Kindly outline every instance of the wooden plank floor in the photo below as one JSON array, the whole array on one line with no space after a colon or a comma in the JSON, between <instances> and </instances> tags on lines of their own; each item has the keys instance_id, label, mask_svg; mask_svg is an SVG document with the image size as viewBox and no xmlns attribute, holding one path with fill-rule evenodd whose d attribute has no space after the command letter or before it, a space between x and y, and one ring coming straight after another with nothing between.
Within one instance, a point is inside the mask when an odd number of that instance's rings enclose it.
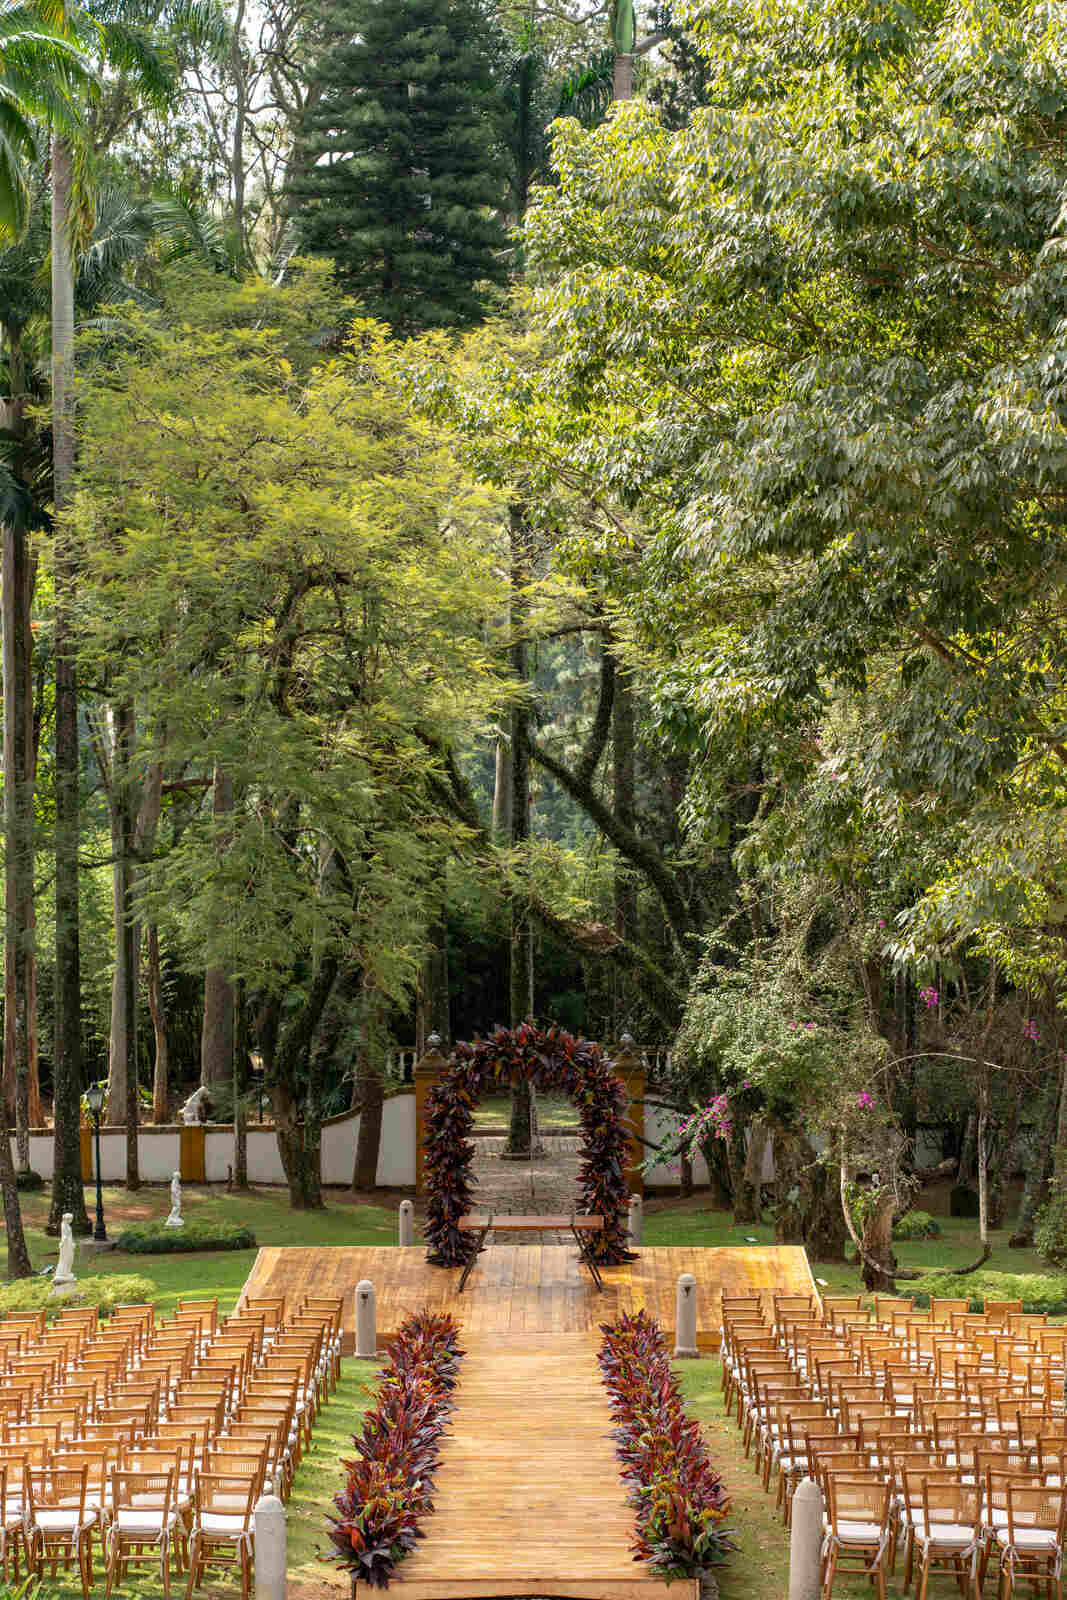
<instances>
[{"instance_id":1,"label":"wooden plank floor","mask_svg":"<svg viewBox=\"0 0 1067 1600\"><path fill-rule=\"evenodd\" d=\"M668 1600L664 1582L649 1577L631 1553L634 1526L610 1438L611 1415L595 1359L596 1338L589 1332L483 1334L469 1331L453 1413L435 1482L434 1511L425 1524L426 1535L390 1584L404 1600L478 1600L483 1597L547 1595L585 1600ZM670 1587L670 1600L698 1600L699 1584L681 1580ZM356 1600L371 1592L357 1583Z\"/></svg>"},{"instance_id":2,"label":"wooden plank floor","mask_svg":"<svg viewBox=\"0 0 1067 1600\"><path fill-rule=\"evenodd\" d=\"M359 1280L368 1279L375 1285L379 1336L386 1341L408 1314L421 1308L450 1312L463 1329L484 1335L587 1334L624 1312L644 1308L658 1319L669 1338L673 1336L677 1278L685 1271L697 1278L698 1343L707 1348L718 1344L720 1294L762 1293L769 1304L771 1292L816 1293L806 1255L801 1247L690 1248L686 1247L642 1247L635 1262L602 1269L606 1292L600 1294L579 1262L574 1244L491 1245L479 1259L462 1294L458 1293L460 1270L429 1266L424 1247L264 1247L259 1252L243 1291L246 1296L285 1294L293 1305L305 1294L344 1295L345 1348L354 1349L354 1292Z\"/></svg>"}]
</instances>

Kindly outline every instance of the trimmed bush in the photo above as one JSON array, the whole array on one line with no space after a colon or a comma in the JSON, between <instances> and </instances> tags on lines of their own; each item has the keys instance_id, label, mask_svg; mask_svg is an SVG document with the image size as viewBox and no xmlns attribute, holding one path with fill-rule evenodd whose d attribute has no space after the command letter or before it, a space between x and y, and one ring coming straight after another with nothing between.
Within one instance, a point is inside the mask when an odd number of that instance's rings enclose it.
<instances>
[{"instance_id":1,"label":"trimmed bush","mask_svg":"<svg viewBox=\"0 0 1067 1600\"><path fill-rule=\"evenodd\" d=\"M962 1276L929 1274L917 1280L901 1283L900 1292L914 1295L919 1308L927 1306L931 1296L949 1298L968 1297L971 1311L981 1311L983 1300L1021 1300L1024 1312L1058 1315L1067 1312L1067 1277L1053 1274L1014 1274L991 1271L980 1271Z\"/></svg>"},{"instance_id":2,"label":"trimmed bush","mask_svg":"<svg viewBox=\"0 0 1067 1600\"><path fill-rule=\"evenodd\" d=\"M406 1319L391 1347L391 1358L380 1383L376 1408L365 1415L362 1435L352 1439L359 1459L344 1463L348 1473L345 1487L333 1500L341 1516L330 1519L329 1536L338 1553L336 1558L356 1579L383 1589L421 1535L420 1521L433 1510L431 1492L439 1454L439 1442L452 1408L450 1396L456 1384L462 1351L458 1347L458 1327L450 1316L421 1311Z\"/></svg>"},{"instance_id":3,"label":"trimmed bush","mask_svg":"<svg viewBox=\"0 0 1067 1600\"><path fill-rule=\"evenodd\" d=\"M1055 1190L1046 1205L1039 1210L1035 1219L1034 1234L1034 1246L1047 1261L1057 1266L1067 1265L1067 1195Z\"/></svg>"},{"instance_id":4,"label":"trimmed bush","mask_svg":"<svg viewBox=\"0 0 1067 1600\"><path fill-rule=\"evenodd\" d=\"M939 1237L941 1232L940 1226L934 1217L925 1211L915 1210L906 1213L893 1225L893 1239L908 1241L917 1241Z\"/></svg>"},{"instance_id":5,"label":"trimmed bush","mask_svg":"<svg viewBox=\"0 0 1067 1600\"><path fill-rule=\"evenodd\" d=\"M723 1523L729 1505L720 1475L714 1472L698 1421L686 1416L678 1383L659 1324L641 1311L632 1316L624 1313L614 1325L601 1325L604 1336L598 1357L616 1426L612 1431L623 1478L631 1483L627 1499L637 1512L637 1531L633 1546L636 1559L643 1559L663 1579L698 1576L720 1563L736 1547Z\"/></svg>"},{"instance_id":6,"label":"trimmed bush","mask_svg":"<svg viewBox=\"0 0 1067 1600\"><path fill-rule=\"evenodd\" d=\"M157 1296L157 1287L151 1280L138 1275L117 1273L79 1278L72 1293L60 1297L51 1293L51 1279L37 1276L19 1280L0 1286L0 1313L46 1309L53 1312L68 1306L96 1306L102 1316L110 1315L118 1304L154 1304Z\"/></svg>"},{"instance_id":7,"label":"trimmed bush","mask_svg":"<svg viewBox=\"0 0 1067 1600\"><path fill-rule=\"evenodd\" d=\"M162 1222L126 1230L117 1239L117 1249L136 1254L164 1254L184 1252L241 1250L256 1248L256 1238L248 1228L233 1225L187 1222L183 1228L167 1228Z\"/></svg>"}]
</instances>

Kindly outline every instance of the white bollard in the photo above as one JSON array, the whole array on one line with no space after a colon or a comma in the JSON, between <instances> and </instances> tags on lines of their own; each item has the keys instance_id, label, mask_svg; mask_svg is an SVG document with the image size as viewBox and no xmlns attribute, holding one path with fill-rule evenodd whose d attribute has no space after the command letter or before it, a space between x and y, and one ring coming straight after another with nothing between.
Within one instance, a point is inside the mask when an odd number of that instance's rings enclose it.
<instances>
[{"instance_id":1,"label":"white bollard","mask_svg":"<svg viewBox=\"0 0 1067 1600\"><path fill-rule=\"evenodd\" d=\"M255 1600L285 1600L287 1589L287 1549L286 1512L282 1501L274 1494L265 1494L256 1503L254 1518L254 1584Z\"/></svg>"},{"instance_id":2,"label":"white bollard","mask_svg":"<svg viewBox=\"0 0 1067 1600\"><path fill-rule=\"evenodd\" d=\"M638 1245L642 1243L642 1233L643 1219L642 1200L640 1195L632 1194L629 1201L629 1218L628 1231L631 1244Z\"/></svg>"},{"instance_id":3,"label":"white bollard","mask_svg":"<svg viewBox=\"0 0 1067 1600\"><path fill-rule=\"evenodd\" d=\"M685 1273L679 1276L676 1297L676 1343L674 1351L675 1358L695 1358L699 1354L696 1341L697 1321L697 1306L696 1281L693 1275Z\"/></svg>"},{"instance_id":4,"label":"white bollard","mask_svg":"<svg viewBox=\"0 0 1067 1600\"><path fill-rule=\"evenodd\" d=\"M413 1203L409 1200L403 1200L400 1205L398 1217L398 1246L412 1246L414 1242L414 1212Z\"/></svg>"},{"instance_id":5,"label":"white bollard","mask_svg":"<svg viewBox=\"0 0 1067 1600\"><path fill-rule=\"evenodd\" d=\"M357 1284L356 1295L356 1347L355 1354L357 1358L369 1359L376 1357L376 1293L372 1283L366 1279Z\"/></svg>"},{"instance_id":6,"label":"white bollard","mask_svg":"<svg viewBox=\"0 0 1067 1600\"><path fill-rule=\"evenodd\" d=\"M797 1487L792 1498L788 1600L818 1600L821 1588L821 1561L823 1537L823 1496L818 1484L810 1478L804 1478Z\"/></svg>"}]
</instances>

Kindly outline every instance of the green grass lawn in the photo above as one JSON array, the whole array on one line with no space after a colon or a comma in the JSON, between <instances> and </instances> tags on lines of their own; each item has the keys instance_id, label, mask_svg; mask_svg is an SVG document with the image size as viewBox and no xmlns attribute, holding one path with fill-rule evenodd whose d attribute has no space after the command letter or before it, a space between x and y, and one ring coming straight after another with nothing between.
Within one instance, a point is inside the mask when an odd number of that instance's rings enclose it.
<instances>
[{"instance_id":1,"label":"green grass lawn","mask_svg":"<svg viewBox=\"0 0 1067 1600\"><path fill-rule=\"evenodd\" d=\"M579 1114L575 1104L568 1096L539 1093L537 1097L538 1120L542 1127L579 1129ZM509 1126L511 1110L510 1094L493 1096L484 1096L473 1110L475 1126L482 1129L491 1128L505 1132Z\"/></svg>"},{"instance_id":2,"label":"green grass lawn","mask_svg":"<svg viewBox=\"0 0 1067 1600\"><path fill-rule=\"evenodd\" d=\"M353 1203L349 1197L331 1193L326 1210L296 1213L289 1208L287 1193L279 1189L260 1189L246 1196L229 1194L220 1186L183 1188L183 1214L191 1220L241 1225L251 1229L259 1245L382 1245L396 1242L396 1199L391 1206ZM75 1258L76 1276L112 1272L138 1273L157 1284L159 1314L169 1315L179 1298L198 1294L217 1295L222 1312L233 1308L255 1258L255 1251L197 1252L167 1256L136 1255L114 1250L93 1250L80 1245ZM146 1186L133 1195L118 1185L103 1188L105 1222L110 1238L115 1240L124 1228L151 1221L163 1221L170 1211L169 1187L160 1185ZM23 1217L33 1264L38 1268L56 1261L58 1242L44 1233L49 1201L46 1192L22 1196ZM85 1190L90 1217L95 1217L95 1191Z\"/></svg>"}]
</instances>

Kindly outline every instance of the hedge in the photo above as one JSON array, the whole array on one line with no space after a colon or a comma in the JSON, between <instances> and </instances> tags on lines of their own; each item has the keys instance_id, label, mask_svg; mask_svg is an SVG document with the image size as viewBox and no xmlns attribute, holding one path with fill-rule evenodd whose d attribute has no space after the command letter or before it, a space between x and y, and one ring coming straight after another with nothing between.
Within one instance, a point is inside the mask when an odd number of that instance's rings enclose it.
<instances>
[{"instance_id":1,"label":"hedge","mask_svg":"<svg viewBox=\"0 0 1067 1600\"><path fill-rule=\"evenodd\" d=\"M376 1407L365 1415L362 1434L353 1438L357 1459L344 1462L347 1474L344 1488L333 1499L340 1516L330 1519L329 1537L337 1552L335 1557L357 1580L383 1589L422 1534L421 1522L434 1509L431 1496L441 1440L452 1407L451 1400L462 1356L457 1325L450 1316L422 1310L406 1318L390 1348L390 1363L379 1385Z\"/></svg>"},{"instance_id":2,"label":"hedge","mask_svg":"<svg viewBox=\"0 0 1067 1600\"><path fill-rule=\"evenodd\" d=\"M900 1283L900 1292L914 1295L918 1307L929 1305L930 1297L957 1298L967 1297L972 1311L981 1312L983 1300L1021 1300L1024 1312L1060 1315L1067 1312L1067 1276L1056 1274L1013 1274L994 1271L980 1271L960 1276L949 1274L928 1274L917 1280Z\"/></svg>"},{"instance_id":3,"label":"hedge","mask_svg":"<svg viewBox=\"0 0 1067 1600\"><path fill-rule=\"evenodd\" d=\"M51 1311L72 1306L96 1306L103 1316L110 1315L119 1304L154 1304L158 1293L157 1286L150 1280L140 1275L115 1273L76 1279L74 1290L62 1296L53 1294L51 1278L37 1276L16 1280L0 1287L0 1313L37 1310L43 1307Z\"/></svg>"},{"instance_id":4,"label":"hedge","mask_svg":"<svg viewBox=\"0 0 1067 1600\"><path fill-rule=\"evenodd\" d=\"M645 1560L658 1578L701 1577L736 1548L729 1529L723 1526L729 1503L720 1475L714 1471L698 1421L687 1416L664 1336L657 1322L641 1310L631 1316L624 1313L614 1325L602 1324L603 1341L598 1354L602 1380L608 1390L614 1426L611 1432L622 1475L628 1486L627 1500L637 1512L635 1559Z\"/></svg>"},{"instance_id":5,"label":"hedge","mask_svg":"<svg viewBox=\"0 0 1067 1600\"><path fill-rule=\"evenodd\" d=\"M152 1224L126 1230L117 1238L117 1249L136 1254L163 1254L200 1251L219 1251L252 1249L256 1247L256 1238L248 1228L234 1225L188 1222L181 1228L168 1228L163 1224Z\"/></svg>"},{"instance_id":6,"label":"hedge","mask_svg":"<svg viewBox=\"0 0 1067 1600\"><path fill-rule=\"evenodd\" d=\"M939 1237L941 1233L940 1225L935 1218L925 1211L912 1210L900 1217L893 1227L893 1238L906 1241L924 1240Z\"/></svg>"}]
</instances>

